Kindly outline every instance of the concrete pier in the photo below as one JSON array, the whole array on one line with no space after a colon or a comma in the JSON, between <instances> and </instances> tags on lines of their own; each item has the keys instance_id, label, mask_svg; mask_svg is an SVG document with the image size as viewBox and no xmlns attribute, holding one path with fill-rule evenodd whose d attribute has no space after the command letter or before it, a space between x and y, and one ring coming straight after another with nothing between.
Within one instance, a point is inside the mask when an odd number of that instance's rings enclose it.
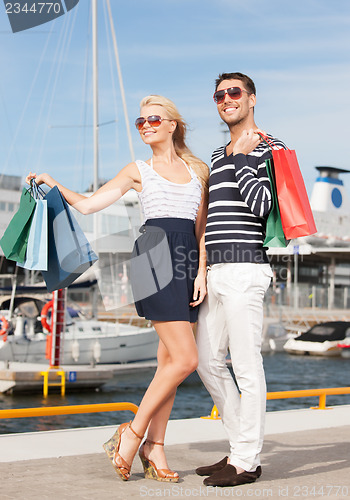
<instances>
[{"instance_id":1,"label":"concrete pier","mask_svg":"<svg viewBox=\"0 0 350 500\"><path fill-rule=\"evenodd\" d=\"M59 382L56 369L49 370L48 364L22 363L12 362L8 364L1 362L0 367L0 393L34 391L43 391L43 377L42 372L49 371L48 378L49 384L53 384ZM102 366L65 365L59 369L65 371L65 384L67 390L83 388L96 388L101 386L113 378L113 371Z\"/></svg>"},{"instance_id":2,"label":"concrete pier","mask_svg":"<svg viewBox=\"0 0 350 500\"><path fill-rule=\"evenodd\" d=\"M266 435L262 456L263 475L256 483L232 488L208 488L203 485L203 479L194 473L196 466L214 463L228 453L228 443L220 420L193 419L183 420L170 420L168 428L166 442L169 465L180 474L180 481L176 484L160 482L144 479L140 460L136 457L133 465L131 479L127 482L122 482L113 469L102 448L102 443L108 439L115 430L115 426L8 435L0 435L0 500L24 499L28 500L65 499L92 500L154 498L222 498L227 497L341 499L350 498L350 406L340 406L325 410L298 410L267 413Z\"/></svg>"}]
</instances>

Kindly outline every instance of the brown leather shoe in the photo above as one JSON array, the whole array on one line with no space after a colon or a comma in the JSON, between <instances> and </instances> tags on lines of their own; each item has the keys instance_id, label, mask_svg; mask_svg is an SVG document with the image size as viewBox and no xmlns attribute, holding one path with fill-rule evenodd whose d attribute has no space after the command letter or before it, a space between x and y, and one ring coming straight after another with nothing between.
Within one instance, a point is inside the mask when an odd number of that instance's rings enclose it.
<instances>
[{"instance_id":1,"label":"brown leather shoe","mask_svg":"<svg viewBox=\"0 0 350 500\"><path fill-rule=\"evenodd\" d=\"M199 467L195 470L196 474L200 475L201 476L210 476L224 468L227 464L228 457L226 456L220 461L212 465Z\"/></svg>"},{"instance_id":2,"label":"brown leather shoe","mask_svg":"<svg viewBox=\"0 0 350 500\"><path fill-rule=\"evenodd\" d=\"M226 466L203 481L204 485L209 486L217 486L221 487L234 486L246 484L255 482L257 478L261 476L262 471L260 466L257 467L256 471L252 472L244 472L238 474L236 469L232 464L227 464Z\"/></svg>"}]
</instances>

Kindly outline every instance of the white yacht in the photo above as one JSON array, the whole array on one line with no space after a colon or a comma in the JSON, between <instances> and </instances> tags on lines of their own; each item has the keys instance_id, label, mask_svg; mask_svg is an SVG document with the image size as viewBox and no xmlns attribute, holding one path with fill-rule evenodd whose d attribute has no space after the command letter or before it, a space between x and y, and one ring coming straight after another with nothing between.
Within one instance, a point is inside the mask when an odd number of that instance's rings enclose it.
<instances>
[{"instance_id":1,"label":"white yacht","mask_svg":"<svg viewBox=\"0 0 350 500\"><path fill-rule=\"evenodd\" d=\"M67 307L65 333L62 338L61 355L61 365L75 365L130 363L155 360L158 346L158 337L153 327L142 327L129 324L85 318L81 312ZM40 312L44 302L37 298L29 297L20 297L21 301L15 308L15 313L6 334L0 336L0 361L11 362L42 363L48 363L46 356L49 335L42 326L40 320ZM0 316L7 321L9 317L9 310L0 310Z\"/></svg>"},{"instance_id":2,"label":"white yacht","mask_svg":"<svg viewBox=\"0 0 350 500\"><path fill-rule=\"evenodd\" d=\"M341 351L339 344L341 341L350 336L350 322L344 321L333 321L314 325L311 329L297 337L289 339L284 346L285 351L291 354L325 356L339 356Z\"/></svg>"}]
</instances>

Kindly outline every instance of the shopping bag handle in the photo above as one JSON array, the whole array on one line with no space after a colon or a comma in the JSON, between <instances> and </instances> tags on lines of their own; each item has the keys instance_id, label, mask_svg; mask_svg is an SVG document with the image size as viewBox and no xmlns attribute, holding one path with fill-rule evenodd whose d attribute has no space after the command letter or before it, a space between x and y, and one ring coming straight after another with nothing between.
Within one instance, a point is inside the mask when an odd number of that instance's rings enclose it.
<instances>
[{"instance_id":1,"label":"shopping bag handle","mask_svg":"<svg viewBox=\"0 0 350 500\"><path fill-rule=\"evenodd\" d=\"M273 142L271 139L261 133L258 133L258 134L261 138L271 149L275 149L278 150L278 148ZM289 149L286 145L286 149L289 150Z\"/></svg>"},{"instance_id":2,"label":"shopping bag handle","mask_svg":"<svg viewBox=\"0 0 350 500\"><path fill-rule=\"evenodd\" d=\"M34 199L39 200L37 199L42 199L45 195L46 194L44 190L34 181L36 180L32 178L30 181L30 188L27 190L30 191Z\"/></svg>"},{"instance_id":3,"label":"shopping bag handle","mask_svg":"<svg viewBox=\"0 0 350 500\"><path fill-rule=\"evenodd\" d=\"M30 200L32 200L36 201L33 191L33 190L30 186L28 189L24 188L25 190L24 195L25 195L29 194L30 198Z\"/></svg>"},{"instance_id":4,"label":"shopping bag handle","mask_svg":"<svg viewBox=\"0 0 350 500\"><path fill-rule=\"evenodd\" d=\"M258 134L265 143L271 147L272 150L274 145L274 144L268 137L263 135L262 133L258 133Z\"/></svg>"}]
</instances>

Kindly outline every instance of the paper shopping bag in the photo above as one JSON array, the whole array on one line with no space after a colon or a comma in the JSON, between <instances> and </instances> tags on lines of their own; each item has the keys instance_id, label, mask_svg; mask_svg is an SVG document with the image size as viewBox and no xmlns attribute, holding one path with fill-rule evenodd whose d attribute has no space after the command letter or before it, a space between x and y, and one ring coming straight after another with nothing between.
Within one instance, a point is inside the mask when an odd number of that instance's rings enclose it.
<instances>
[{"instance_id":1,"label":"paper shopping bag","mask_svg":"<svg viewBox=\"0 0 350 500\"><path fill-rule=\"evenodd\" d=\"M74 281L94 263L98 258L70 210L67 203L56 186L49 191L45 197L47 202L48 214L48 271L41 271L49 292L69 286Z\"/></svg>"},{"instance_id":2,"label":"paper shopping bag","mask_svg":"<svg viewBox=\"0 0 350 500\"><path fill-rule=\"evenodd\" d=\"M35 209L29 235L25 261L22 264L18 263L17 265L24 268L32 270L48 270L48 231L47 208L47 201L45 200L38 199L36 203L36 209Z\"/></svg>"},{"instance_id":3,"label":"paper shopping bag","mask_svg":"<svg viewBox=\"0 0 350 500\"><path fill-rule=\"evenodd\" d=\"M19 262L24 262L32 219L36 205L36 202L31 193L31 189L24 188L21 196L19 208L11 220L3 236L0 241L1 246L7 259Z\"/></svg>"},{"instance_id":4,"label":"paper shopping bag","mask_svg":"<svg viewBox=\"0 0 350 500\"><path fill-rule=\"evenodd\" d=\"M278 203L276 190L275 183L274 173L272 164L272 160L265 160L266 168L270 182L271 187L272 201L272 205L271 210L268 216L266 224L266 236L264 242L264 246L269 247L286 247L290 243L286 239L283 231L280 213Z\"/></svg>"},{"instance_id":5,"label":"paper shopping bag","mask_svg":"<svg viewBox=\"0 0 350 500\"><path fill-rule=\"evenodd\" d=\"M277 195L283 230L287 240L299 237L311 235L317 232L307 193L296 155L294 150L277 148L270 138L263 136L263 139L271 146L274 167Z\"/></svg>"}]
</instances>

